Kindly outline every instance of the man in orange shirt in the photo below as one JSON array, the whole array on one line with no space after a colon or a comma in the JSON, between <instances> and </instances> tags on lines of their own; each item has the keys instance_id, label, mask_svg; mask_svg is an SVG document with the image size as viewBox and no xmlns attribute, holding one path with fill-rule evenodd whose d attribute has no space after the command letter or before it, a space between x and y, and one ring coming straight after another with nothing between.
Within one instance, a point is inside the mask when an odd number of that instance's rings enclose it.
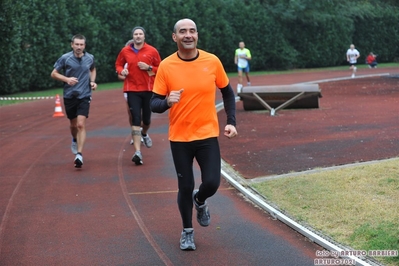
<instances>
[{"instance_id":1,"label":"man in orange shirt","mask_svg":"<svg viewBox=\"0 0 399 266\"><path fill-rule=\"evenodd\" d=\"M180 240L180 249L185 250L196 250L192 220L193 202L197 211L197 221L202 226L208 226L210 222L210 214L206 199L214 195L220 185L221 157L218 141L219 127L215 103L215 90L219 89L222 94L224 106L227 117L227 122L223 132L226 137L231 138L237 136L235 113L235 97L228 78L221 62L216 56L203 50L197 49L198 34L195 22L190 19L182 19L175 24L172 36L177 45L178 51L163 60L159 66L154 85L153 94L150 105L153 112L162 113L169 109L169 137L171 150L178 179L178 205L182 220L183 228ZM201 183L198 190L194 190L195 186L193 171L193 163L194 157L199 164L201 171Z\"/></svg>"},{"instance_id":2,"label":"man in orange shirt","mask_svg":"<svg viewBox=\"0 0 399 266\"><path fill-rule=\"evenodd\" d=\"M123 89L124 93L127 93L127 101L132 117L132 134L135 150L132 160L137 166L143 164L142 154L140 149L141 137L146 147L150 148L152 145L152 141L147 132L150 126L151 120L150 99L151 99L155 73L161 60L159 53L154 47L145 42L145 29L137 25L132 31L133 37L133 42L122 49L117 57L115 65L117 74L125 77Z\"/></svg>"}]
</instances>

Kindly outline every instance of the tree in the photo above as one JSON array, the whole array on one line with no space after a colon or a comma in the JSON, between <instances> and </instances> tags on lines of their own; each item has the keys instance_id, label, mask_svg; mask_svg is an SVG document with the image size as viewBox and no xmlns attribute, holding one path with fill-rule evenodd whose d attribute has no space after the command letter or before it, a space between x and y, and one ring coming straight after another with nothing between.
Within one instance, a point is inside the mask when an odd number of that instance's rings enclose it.
<instances>
[{"instance_id":1,"label":"tree","mask_svg":"<svg viewBox=\"0 0 399 266\"><path fill-rule=\"evenodd\" d=\"M364 56L371 50L379 54L379 62L388 62L399 58L399 48L397 44L399 40L399 2L391 0L354 0L350 1L332 0L315 1L311 0L261 0L257 1L241 0L151 0L147 1L81 0L22 0L18 1L2 0L0 14L0 57L0 94L8 94L23 91L40 90L62 85L49 77L55 62L62 54L71 50L70 43L72 36L78 33L85 35L87 39L86 50L95 56L98 82L117 81L114 64L119 51L132 36L132 27L140 25L146 29L146 41L158 49L162 59L176 51L176 45L171 38L173 27L178 19L189 17L197 23L199 34L199 48L212 52L220 58L227 71L235 71L234 53L239 41L245 41L253 56L251 63L251 70L279 69L331 66L345 63L345 50L354 42Z\"/></svg>"}]
</instances>

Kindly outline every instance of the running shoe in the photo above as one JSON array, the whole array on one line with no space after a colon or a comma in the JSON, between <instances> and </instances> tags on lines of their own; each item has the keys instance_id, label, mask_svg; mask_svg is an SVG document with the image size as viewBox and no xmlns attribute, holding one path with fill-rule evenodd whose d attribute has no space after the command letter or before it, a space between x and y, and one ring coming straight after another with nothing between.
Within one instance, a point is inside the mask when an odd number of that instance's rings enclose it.
<instances>
[{"instance_id":1,"label":"running shoe","mask_svg":"<svg viewBox=\"0 0 399 266\"><path fill-rule=\"evenodd\" d=\"M137 165L142 165L143 163L142 159L142 155L140 151L136 151L132 158L132 161Z\"/></svg>"},{"instance_id":2,"label":"running shoe","mask_svg":"<svg viewBox=\"0 0 399 266\"><path fill-rule=\"evenodd\" d=\"M194 190L193 193L193 200L195 207L195 208L197 211L197 220L200 225L204 227L208 226L210 223L210 214L207 202L205 201L203 205L200 206L197 202L195 198L196 198L196 194L198 193L198 190Z\"/></svg>"},{"instance_id":3,"label":"running shoe","mask_svg":"<svg viewBox=\"0 0 399 266\"><path fill-rule=\"evenodd\" d=\"M76 154L75 158L74 163L75 168L81 168L83 164L83 158L81 154Z\"/></svg>"},{"instance_id":4,"label":"running shoe","mask_svg":"<svg viewBox=\"0 0 399 266\"><path fill-rule=\"evenodd\" d=\"M71 149L72 153L76 155L78 153L78 149L77 142L72 140L71 147Z\"/></svg>"},{"instance_id":5,"label":"running shoe","mask_svg":"<svg viewBox=\"0 0 399 266\"><path fill-rule=\"evenodd\" d=\"M184 228L181 234L180 243L180 249L183 250L195 250L196 248L194 241L194 232L193 228Z\"/></svg>"},{"instance_id":6,"label":"running shoe","mask_svg":"<svg viewBox=\"0 0 399 266\"><path fill-rule=\"evenodd\" d=\"M142 135L142 139L145 146L148 148L152 147L152 141L150 137L149 138L149 134L148 134L145 136Z\"/></svg>"}]
</instances>

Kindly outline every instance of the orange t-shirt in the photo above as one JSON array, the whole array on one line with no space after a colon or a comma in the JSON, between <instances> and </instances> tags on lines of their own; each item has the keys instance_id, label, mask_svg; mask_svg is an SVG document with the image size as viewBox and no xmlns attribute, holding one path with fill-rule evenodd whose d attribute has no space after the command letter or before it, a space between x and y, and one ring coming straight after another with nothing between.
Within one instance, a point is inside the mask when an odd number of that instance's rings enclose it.
<instances>
[{"instance_id":1,"label":"orange t-shirt","mask_svg":"<svg viewBox=\"0 0 399 266\"><path fill-rule=\"evenodd\" d=\"M217 88L223 88L228 85L229 80L221 62L216 56L205 51L199 49L199 57L191 61L184 61L175 53L166 58L160 63L154 83L153 92L157 94L167 96L172 91L184 89L179 102L173 105L169 110L169 118L170 122L169 129L169 140L186 142L205 139L219 136L219 128L216 109L215 105Z\"/></svg>"}]
</instances>

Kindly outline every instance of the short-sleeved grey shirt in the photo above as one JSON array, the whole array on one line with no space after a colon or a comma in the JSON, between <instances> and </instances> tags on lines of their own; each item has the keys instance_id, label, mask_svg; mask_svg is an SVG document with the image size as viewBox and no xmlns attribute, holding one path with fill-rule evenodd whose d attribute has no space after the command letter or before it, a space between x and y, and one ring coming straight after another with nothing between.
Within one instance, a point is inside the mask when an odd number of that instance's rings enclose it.
<instances>
[{"instance_id":1,"label":"short-sleeved grey shirt","mask_svg":"<svg viewBox=\"0 0 399 266\"><path fill-rule=\"evenodd\" d=\"M73 86L71 86L64 82L64 89L63 98L73 98L75 97L81 99L87 97L91 97L90 75L90 71L94 69L95 65L94 56L87 52L80 58L75 57L73 51L71 51L61 56L54 65L54 67L59 73L63 72L66 77L75 77L78 79L78 83Z\"/></svg>"}]
</instances>

